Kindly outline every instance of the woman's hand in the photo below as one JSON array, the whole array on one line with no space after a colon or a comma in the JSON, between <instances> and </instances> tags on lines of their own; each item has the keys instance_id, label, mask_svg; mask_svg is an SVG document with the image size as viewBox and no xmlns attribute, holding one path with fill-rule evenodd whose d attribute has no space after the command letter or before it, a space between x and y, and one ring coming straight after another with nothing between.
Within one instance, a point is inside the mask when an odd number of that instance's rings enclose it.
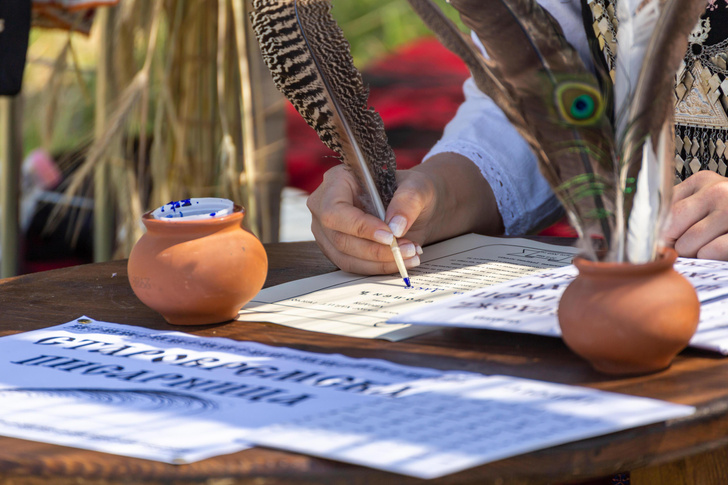
<instances>
[{"instance_id":1,"label":"woman's hand","mask_svg":"<svg viewBox=\"0 0 728 485\"><path fill-rule=\"evenodd\" d=\"M466 158L453 154L440 154L415 168L397 173L398 188L387 210L385 221L364 212L359 202L359 186L353 175L342 166L335 167L327 172L321 185L308 199L308 206L313 215L312 231L320 248L328 258L343 270L363 274L383 274L396 273L397 269L389 245L396 236L407 268L418 266L423 245L467 232L480 231L494 234L502 232L502 224L492 192L476 166Z\"/></svg>"},{"instance_id":2,"label":"woman's hand","mask_svg":"<svg viewBox=\"0 0 728 485\"><path fill-rule=\"evenodd\" d=\"M363 274L384 274L397 272L390 245L394 237L402 237L410 228L409 220L416 221L425 207L432 204L433 188L425 178L411 171L398 172L398 189L390 205L390 213L395 214L387 218L389 225L375 216L365 213L359 202L360 190L358 183L352 174L342 166L336 166L327 172L322 183L309 197L307 204L312 213L312 231L319 246L326 256L340 268L346 271ZM406 267L411 268L420 264L419 255L422 251L420 244L425 240L423 231L413 231L406 239L402 238L398 242ZM404 206L403 210L391 211L393 207Z\"/></svg>"},{"instance_id":3,"label":"woman's hand","mask_svg":"<svg viewBox=\"0 0 728 485\"><path fill-rule=\"evenodd\" d=\"M666 233L667 243L675 248L680 256L694 258L724 260L728 260L728 178L709 171L701 171L691 176L675 187L670 219Z\"/></svg>"}]
</instances>

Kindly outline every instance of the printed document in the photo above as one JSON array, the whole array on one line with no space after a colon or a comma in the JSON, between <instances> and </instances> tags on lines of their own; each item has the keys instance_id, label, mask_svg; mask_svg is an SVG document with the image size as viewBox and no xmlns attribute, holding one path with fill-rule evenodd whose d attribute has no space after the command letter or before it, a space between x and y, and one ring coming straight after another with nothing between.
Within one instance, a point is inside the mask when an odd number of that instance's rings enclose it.
<instances>
[{"instance_id":1,"label":"printed document","mask_svg":"<svg viewBox=\"0 0 728 485\"><path fill-rule=\"evenodd\" d=\"M543 269L561 267L570 263L577 250L573 248L550 245L523 239L495 238L470 234L429 246L421 257L421 265L409 271L412 287L406 289L399 274L380 276L360 276L340 271L292 282L262 290L239 314L238 321L262 321L285 325L301 329L362 338L379 338L395 341L428 332L431 328L406 324L390 325L384 323L390 318L416 308L424 308L449 297L517 278Z\"/></svg>"},{"instance_id":2,"label":"printed document","mask_svg":"<svg viewBox=\"0 0 728 485\"><path fill-rule=\"evenodd\" d=\"M62 325L0 338L0 434L8 436L178 464L182 464L260 444L423 478L434 478L500 459L568 442L689 415L696 411L693 407L589 389L517 378L404 366L385 361L307 352L221 338L203 338L179 332L160 331L81 318Z\"/></svg>"},{"instance_id":3,"label":"printed document","mask_svg":"<svg viewBox=\"0 0 728 485\"><path fill-rule=\"evenodd\" d=\"M557 337L561 336L557 315L558 304L564 290L578 273L573 264L565 267L537 272L531 275L444 300L425 309L418 309L393 317L390 321L398 324L407 323L412 324L480 328L533 334ZM701 313L699 326L690 343L691 346L728 354L728 262L696 259L678 258L673 268L693 284L701 302Z\"/></svg>"}]
</instances>

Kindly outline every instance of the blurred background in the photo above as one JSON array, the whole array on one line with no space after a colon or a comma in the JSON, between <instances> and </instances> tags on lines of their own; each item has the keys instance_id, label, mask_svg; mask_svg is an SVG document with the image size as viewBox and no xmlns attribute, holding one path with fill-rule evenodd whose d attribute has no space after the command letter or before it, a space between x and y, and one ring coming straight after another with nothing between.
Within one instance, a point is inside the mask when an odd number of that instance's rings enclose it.
<instances>
[{"instance_id":1,"label":"blurred background","mask_svg":"<svg viewBox=\"0 0 728 485\"><path fill-rule=\"evenodd\" d=\"M21 94L10 100L11 124L1 143L15 143L18 186L19 213L17 258L12 269L10 233L3 234L4 276L126 256L142 232L140 215L174 199L211 196L230 198L246 207L245 225L265 242L311 240L305 197L319 185L324 171L339 162L273 87L249 29L250 0L106 0L113 5L93 8L97 1L35 2ZM381 114L400 169L420 163L462 101L461 84L469 74L463 63L438 44L404 0L333 0L332 12L350 42L353 57L370 89L370 103Z\"/></svg>"}]
</instances>

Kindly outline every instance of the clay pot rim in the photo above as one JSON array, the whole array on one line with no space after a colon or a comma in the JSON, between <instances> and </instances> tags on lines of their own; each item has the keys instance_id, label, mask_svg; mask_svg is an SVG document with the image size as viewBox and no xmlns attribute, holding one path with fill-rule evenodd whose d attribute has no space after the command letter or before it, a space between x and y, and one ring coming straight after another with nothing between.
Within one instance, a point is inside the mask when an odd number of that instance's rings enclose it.
<instances>
[{"instance_id":1,"label":"clay pot rim","mask_svg":"<svg viewBox=\"0 0 728 485\"><path fill-rule=\"evenodd\" d=\"M233 212L226 215L215 217L211 217L207 219L189 219L179 218L157 219L152 216L152 214L156 209L150 210L142 215L142 222L146 225L167 225L172 224L188 226L203 225L207 226L211 225L226 224L244 217L246 211L244 207L237 204L233 204Z\"/></svg>"},{"instance_id":2,"label":"clay pot rim","mask_svg":"<svg viewBox=\"0 0 728 485\"><path fill-rule=\"evenodd\" d=\"M647 273L661 271L672 267L677 258L677 252L671 248L662 248L659 252L656 260L640 264L636 264L621 262L612 262L594 261L588 260L578 256L574 258L573 263L582 274L619 275L630 272L636 272Z\"/></svg>"}]
</instances>

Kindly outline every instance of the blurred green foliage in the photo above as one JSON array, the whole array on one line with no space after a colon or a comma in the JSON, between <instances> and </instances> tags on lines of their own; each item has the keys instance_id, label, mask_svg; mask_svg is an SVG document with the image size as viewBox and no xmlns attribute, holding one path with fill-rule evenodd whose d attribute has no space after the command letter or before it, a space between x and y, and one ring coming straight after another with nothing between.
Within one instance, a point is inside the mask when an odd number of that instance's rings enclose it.
<instances>
[{"instance_id":1,"label":"blurred green foliage","mask_svg":"<svg viewBox=\"0 0 728 485\"><path fill-rule=\"evenodd\" d=\"M356 65L361 68L370 62L385 55L400 46L423 36L432 34L410 7L406 0L333 0L332 14L341 27L352 48L352 52ZM447 5L445 0L434 0L438 5L453 18L453 9Z\"/></svg>"}]
</instances>

